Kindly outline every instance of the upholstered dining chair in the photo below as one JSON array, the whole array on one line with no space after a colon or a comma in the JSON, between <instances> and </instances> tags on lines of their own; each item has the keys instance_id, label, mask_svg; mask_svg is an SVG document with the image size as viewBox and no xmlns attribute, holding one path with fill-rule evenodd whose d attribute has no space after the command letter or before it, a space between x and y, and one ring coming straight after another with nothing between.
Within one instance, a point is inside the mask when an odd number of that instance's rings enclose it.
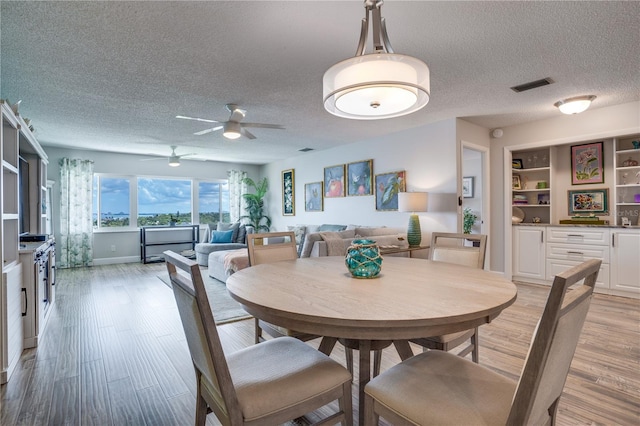
<instances>
[{"instance_id":1,"label":"upholstered dining chair","mask_svg":"<svg viewBox=\"0 0 640 426\"><path fill-rule=\"evenodd\" d=\"M442 233L433 232L430 249L430 260L451 263L482 269L484 265L487 236L479 234ZM479 363L479 356L478 327L460 332L425 338L414 339L410 340L426 349L432 349L448 351L468 342L468 344L457 355L464 357L472 352L472 361Z\"/></svg>"},{"instance_id":2,"label":"upholstered dining chair","mask_svg":"<svg viewBox=\"0 0 640 426\"><path fill-rule=\"evenodd\" d=\"M368 383L365 389L365 426L377 425L380 416L393 424L412 425L436 424L441 425L479 424L488 425L532 425L555 424L559 402L591 300L601 260L589 260L556 276L552 285L544 310L535 330L519 381L515 381L469 360L444 351L430 351L421 353L391 368ZM568 291L569 287L575 284L579 285Z\"/></svg>"},{"instance_id":3,"label":"upholstered dining chair","mask_svg":"<svg viewBox=\"0 0 640 426\"><path fill-rule=\"evenodd\" d=\"M351 374L341 365L315 349L296 339L286 337L251 346L226 356L221 344L198 264L171 251L164 252L167 268L195 370L197 388L195 425L205 425L207 414L212 411L223 425L251 425L280 424L300 417L333 401L338 400L338 411L328 416L323 424L339 423L351 426L353 421L352 413Z\"/></svg>"},{"instance_id":4,"label":"upholstered dining chair","mask_svg":"<svg viewBox=\"0 0 640 426\"><path fill-rule=\"evenodd\" d=\"M293 231L286 232L256 233L247 235L247 245L248 249L249 265L253 266L261 264L286 260L294 260L298 258L295 240L295 235ZM321 336L299 332L283 327L278 326L256 318L255 321L255 343L259 343L264 340L262 333L263 331L272 337L278 337L289 336L304 341L312 340Z\"/></svg>"}]
</instances>

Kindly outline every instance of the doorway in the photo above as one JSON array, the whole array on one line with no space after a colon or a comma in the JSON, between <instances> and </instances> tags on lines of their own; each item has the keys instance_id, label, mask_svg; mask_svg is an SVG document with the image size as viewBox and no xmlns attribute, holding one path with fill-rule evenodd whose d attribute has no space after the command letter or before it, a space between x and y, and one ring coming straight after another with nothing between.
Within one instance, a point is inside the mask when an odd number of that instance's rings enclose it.
<instances>
[{"instance_id":1,"label":"doorway","mask_svg":"<svg viewBox=\"0 0 640 426\"><path fill-rule=\"evenodd\" d=\"M463 231L468 230L472 234L480 234L489 235L490 231L489 214L489 172L488 160L489 148L462 141L462 157L461 161L462 179L461 185L462 191L461 203L463 227ZM472 216L472 224L465 229L465 210L468 210ZM486 265L490 264L489 262L490 250L487 248Z\"/></svg>"}]
</instances>

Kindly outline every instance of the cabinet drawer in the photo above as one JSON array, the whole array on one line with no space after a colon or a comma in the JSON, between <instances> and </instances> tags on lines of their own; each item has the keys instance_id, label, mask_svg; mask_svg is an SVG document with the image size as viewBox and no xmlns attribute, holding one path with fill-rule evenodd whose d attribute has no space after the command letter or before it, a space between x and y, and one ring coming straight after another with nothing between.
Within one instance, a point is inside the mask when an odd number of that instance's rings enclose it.
<instances>
[{"instance_id":1,"label":"cabinet drawer","mask_svg":"<svg viewBox=\"0 0 640 426\"><path fill-rule=\"evenodd\" d=\"M570 260L547 259L546 264L546 277L547 281L552 282L555 276L570 268L578 265L583 262ZM602 263L596 282L596 287L609 289L610 285L610 271L609 264Z\"/></svg>"},{"instance_id":2,"label":"cabinet drawer","mask_svg":"<svg viewBox=\"0 0 640 426\"><path fill-rule=\"evenodd\" d=\"M573 244L604 245L609 246L610 236L609 229L587 228L557 228L549 227L547 230L548 235L547 242Z\"/></svg>"},{"instance_id":3,"label":"cabinet drawer","mask_svg":"<svg viewBox=\"0 0 640 426\"><path fill-rule=\"evenodd\" d=\"M546 251L546 257L552 259L567 260L579 262L583 262L590 259L599 259L603 261L603 263L610 263L610 252L608 246L589 245L567 244L562 244L548 243Z\"/></svg>"}]
</instances>

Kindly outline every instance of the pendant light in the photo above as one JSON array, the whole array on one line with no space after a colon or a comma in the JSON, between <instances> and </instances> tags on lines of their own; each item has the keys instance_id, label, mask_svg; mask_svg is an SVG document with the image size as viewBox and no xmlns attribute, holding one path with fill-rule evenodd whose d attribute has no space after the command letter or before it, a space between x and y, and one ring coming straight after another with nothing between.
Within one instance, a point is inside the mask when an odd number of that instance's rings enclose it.
<instances>
[{"instance_id":1,"label":"pendant light","mask_svg":"<svg viewBox=\"0 0 640 426\"><path fill-rule=\"evenodd\" d=\"M362 21L360 39L355 57L344 60L334 65L325 72L323 80L323 100L325 109L330 113L343 118L368 120L388 118L405 115L419 110L429 102L430 94L430 78L429 69L423 61L410 56L394 53L388 38L385 21L381 16L381 7L384 0L364 0L365 17ZM374 53L364 54L368 32L371 16Z\"/></svg>"}]
</instances>

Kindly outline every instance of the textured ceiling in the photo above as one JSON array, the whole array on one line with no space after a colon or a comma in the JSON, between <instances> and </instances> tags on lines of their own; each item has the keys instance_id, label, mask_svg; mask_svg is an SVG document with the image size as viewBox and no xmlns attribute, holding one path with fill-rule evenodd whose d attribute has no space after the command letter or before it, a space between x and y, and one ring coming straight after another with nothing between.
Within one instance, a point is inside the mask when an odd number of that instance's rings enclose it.
<instances>
[{"instance_id":1,"label":"textured ceiling","mask_svg":"<svg viewBox=\"0 0 640 426\"><path fill-rule=\"evenodd\" d=\"M640 100L640 2L458 2L386 1L382 9L393 50L425 60L431 70L431 100L424 109L405 117L374 121L347 120L329 115L322 107L322 75L331 65L354 55L364 10L361 0L349 1L248 2L244 1L166 2L7 2L1 2L1 97L15 102L21 98L20 113L31 119L42 146L75 147L127 153L169 155L171 145L178 145L177 153L195 152L200 159L260 164L297 155L304 146L320 150L459 116L487 128L503 127L559 115L553 103L562 98L587 94L598 95L592 109ZM196 137L193 133L213 126L174 118L177 114L225 121L229 117L224 104L235 102L248 111L245 121L281 124L286 130L251 129L258 139L229 141L218 132ZM518 94L508 88L549 76L555 84Z\"/></svg>"}]
</instances>

